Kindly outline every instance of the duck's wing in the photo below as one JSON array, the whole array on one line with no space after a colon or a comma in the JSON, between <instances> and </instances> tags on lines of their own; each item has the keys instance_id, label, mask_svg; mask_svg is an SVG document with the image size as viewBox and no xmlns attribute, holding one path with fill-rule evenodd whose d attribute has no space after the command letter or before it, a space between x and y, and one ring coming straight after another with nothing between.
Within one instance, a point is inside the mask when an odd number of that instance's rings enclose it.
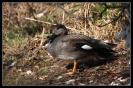
<instances>
[{"instance_id":1,"label":"duck's wing","mask_svg":"<svg viewBox=\"0 0 133 88\"><path fill-rule=\"evenodd\" d=\"M94 39L90 37L84 35L78 34L80 35L76 34L72 34L74 35L66 35L66 36L62 38L62 42L69 42L69 46L74 47L81 48L87 50L89 50L97 48L110 48L112 47L108 44L100 40L96 39Z\"/></svg>"},{"instance_id":2,"label":"duck's wing","mask_svg":"<svg viewBox=\"0 0 133 88\"><path fill-rule=\"evenodd\" d=\"M69 36L70 35L66 36L63 38L62 37L62 41L66 43L66 41L69 47L69 49L67 50L79 51L88 53L95 52L99 54L100 56L104 57L108 57L112 55L113 55L114 51L112 50L111 46L104 42L100 40L90 38L90 37L83 35L73 35Z\"/></svg>"}]
</instances>

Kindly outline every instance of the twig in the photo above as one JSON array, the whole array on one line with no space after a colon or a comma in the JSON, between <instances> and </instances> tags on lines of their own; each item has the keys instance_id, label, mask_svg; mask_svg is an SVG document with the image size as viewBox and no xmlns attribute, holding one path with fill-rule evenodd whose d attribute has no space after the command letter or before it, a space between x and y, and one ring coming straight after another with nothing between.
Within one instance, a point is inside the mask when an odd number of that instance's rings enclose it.
<instances>
[{"instance_id":1,"label":"twig","mask_svg":"<svg viewBox=\"0 0 133 88\"><path fill-rule=\"evenodd\" d=\"M43 26L42 37L41 42L39 47L41 48L44 41L44 34L45 28Z\"/></svg>"},{"instance_id":2,"label":"twig","mask_svg":"<svg viewBox=\"0 0 133 88\"><path fill-rule=\"evenodd\" d=\"M53 24L49 22L46 22L34 19L33 18L23 17L23 18L27 20L39 22L52 25L56 25L57 24Z\"/></svg>"},{"instance_id":3,"label":"twig","mask_svg":"<svg viewBox=\"0 0 133 88\"><path fill-rule=\"evenodd\" d=\"M62 18L62 24L64 24L64 20L65 14L63 11Z\"/></svg>"},{"instance_id":4,"label":"twig","mask_svg":"<svg viewBox=\"0 0 133 88\"><path fill-rule=\"evenodd\" d=\"M46 22L34 19L33 18L23 17L25 20L35 21L40 22L46 24L52 25L56 25L57 24L53 24L49 22ZM71 28L66 26L66 28L74 30L77 30L75 28Z\"/></svg>"}]
</instances>

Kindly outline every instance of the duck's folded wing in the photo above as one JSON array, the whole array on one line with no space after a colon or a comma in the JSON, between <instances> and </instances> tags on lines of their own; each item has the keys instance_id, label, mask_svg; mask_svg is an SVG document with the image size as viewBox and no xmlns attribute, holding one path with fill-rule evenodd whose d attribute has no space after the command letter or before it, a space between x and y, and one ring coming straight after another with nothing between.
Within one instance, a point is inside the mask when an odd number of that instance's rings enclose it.
<instances>
[{"instance_id":1,"label":"duck's folded wing","mask_svg":"<svg viewBox=\"0 0 133 88\"><path fill-rule=\"evenodd\" d=\"M69 37L69 39L65 38L63 40L65 43L66 41L69 47L68 50L79 51L88 53L91 52L97 52L99 55L104 56L109 56L113 55L114 52L111 48L109 44L108 46L108 44L103 42L103 41L95 39L90 38L85 36L81 36L80 38L80 34L78 39L78 36L74 37Z\"/></svg>"},{"instance_id":2,"label":"duck's folded wing","mask_svg":"<svg viewBox=\"0 0 133 88\"><path fill-rule=\"evenodd\" d=\"M78 47L76 48L88 50L99 48L105 48L110 49L111 48L109 44L108 46L108 44L103 42L103 41L95 39L93 39L87 36L83 35L73 35L69 36L66 36L62 38L62 42L67 43L68 43L69 47L73 48L71 47L75 48Z\"/></svg>"}]
</instances>

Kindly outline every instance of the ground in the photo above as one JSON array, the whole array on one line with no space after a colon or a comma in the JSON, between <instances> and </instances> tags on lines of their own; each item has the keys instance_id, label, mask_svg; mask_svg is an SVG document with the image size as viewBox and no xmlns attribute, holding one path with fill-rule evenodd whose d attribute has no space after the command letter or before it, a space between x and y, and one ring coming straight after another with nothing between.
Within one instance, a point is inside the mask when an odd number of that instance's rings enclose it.
<instances>
[{"instance_id":1,"label":"ground","mask_svg":"<svg viewBox=\"0 0 133 88\"><path fill-rule=\"evenodd\" d=\"M76 74L71 76L66 74L68 72L72 70L68 68L72 67L67 65L71 62L61 60L56 58L52 58L50 55L45 52L46 54L43 56L35 56L34 58L28 59L21 59L19 63L19 60L16 65L12 66L8 65L9 66L4 66L4 73L5 73L3 77L4 77L4 85L95 85L130 85L130 56L129 51L126 50L128 49L118 49L117 52L118 56L113 58L115 59L101 64L96 65L80 64L80 65L77 70L77 72ZM66 67L66 66L69 66L67 68Z\"/></svg>"}]
</instances>

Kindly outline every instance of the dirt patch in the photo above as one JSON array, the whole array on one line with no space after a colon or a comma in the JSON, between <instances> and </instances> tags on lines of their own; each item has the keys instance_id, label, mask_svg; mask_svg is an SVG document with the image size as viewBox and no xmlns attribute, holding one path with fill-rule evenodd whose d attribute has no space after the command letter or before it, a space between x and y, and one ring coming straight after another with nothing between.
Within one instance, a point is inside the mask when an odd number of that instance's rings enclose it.
<instances>
[{"instance_id":1,"label":"dirt patch","mask_svg":"<svg viewBox=\"0 0 133 88\"><path fill-rule=\"evenodd\" d=\"M49 61L47 58L47 63L49 63L51 64L43 67L39 66L38 67L37 69L36 63L34 66L31 67L35 69L33 69L28 68L27 70L25 67L20 67L18 70L16 66L12 68L7 71L6 72L4 83L7 85L95 85L129 85L130 83L130 63L129 65L130 60L130 56L127 56L127 53L117 57L119 58L111 62L101 65L84 68L84 70L80 71L78 71L82 68L78 68L76 74L72 76L67 75L65 74L71 70L72 69L67 69L66 66L69 62L51 58ZM41 61L39 62L44 63L46 63L46 60L45 62ZM21 71L20 69L25 69L26 70Z\"/></svg>"}]
</instances>

